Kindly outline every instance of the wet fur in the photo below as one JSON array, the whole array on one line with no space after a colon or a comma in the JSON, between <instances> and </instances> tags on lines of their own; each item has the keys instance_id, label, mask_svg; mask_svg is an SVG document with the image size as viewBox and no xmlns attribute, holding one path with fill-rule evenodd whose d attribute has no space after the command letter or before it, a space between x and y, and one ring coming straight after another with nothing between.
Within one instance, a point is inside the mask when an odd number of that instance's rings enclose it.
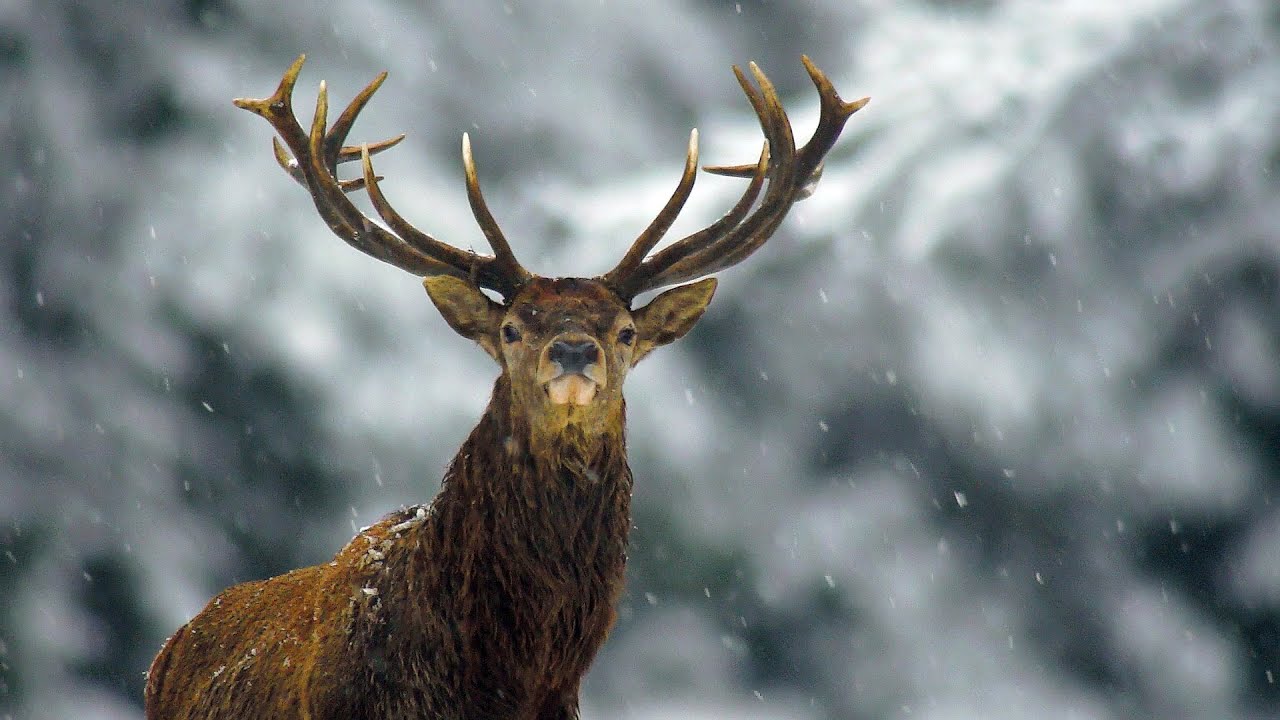
<instances>
[{"instance_id":1,"label":"wet fur","mask_svg":"<svg viewBox=\"0 0 1280 720\"><path fill-rule=\"evenodd\" d=\"M506 375L499 378L489 407L448 468L440 493L429 506L393 513L355 537L331 562L227 589L168 641L150 668L146 694L148 720L175 718L417 718L546 720L577 717L579 682L612 626L623 585L632 477L625 454L622 408L603 434L585 433L572 428L549 439L539 439L522 416L512 411Z\"/></svg>"}]
</instances>

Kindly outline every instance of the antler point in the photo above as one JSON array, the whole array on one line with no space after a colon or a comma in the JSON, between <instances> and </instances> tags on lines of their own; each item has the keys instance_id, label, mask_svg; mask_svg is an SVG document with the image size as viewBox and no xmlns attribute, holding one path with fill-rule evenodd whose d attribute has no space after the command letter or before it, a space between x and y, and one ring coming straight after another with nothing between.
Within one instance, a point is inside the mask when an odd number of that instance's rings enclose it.
<instances>
[{"instance_id":1,"label":"antler point","mask_svg":"<svg viewBox=\"0 0 1280 720\"><path fill-rule=\"evenodd\" d=\"M464 132L462 138L462 156L464 167L464 172L467 178L468 184L473 182L477 175L469 134Z\"/></svg>"},{"instance_id":2,"label":"antler point","mask_svg":"<svg viewBox=\"0 0 1280 720\"><path fill-rule=\"evenodd\" d=\"M286 71L283 76L277 91L277 95L286 95L290 93L295 82L305 61L306 57L305 53L301 53L295 60Z\"/></svg>"},{"instance_id":3,"label":"antler point","mask_svg":"<svg viewBox=\"0 0 1280 720\"><path fill-rule=\"evenodd\" d=\"M366 189L371 193L371 198L378 190L378 178L373 171L368 142L361 144L362 173ZM374 209L379 209L376 205ZM378 214L382 214L381 209Z\"/></svg>"}]
</instances>

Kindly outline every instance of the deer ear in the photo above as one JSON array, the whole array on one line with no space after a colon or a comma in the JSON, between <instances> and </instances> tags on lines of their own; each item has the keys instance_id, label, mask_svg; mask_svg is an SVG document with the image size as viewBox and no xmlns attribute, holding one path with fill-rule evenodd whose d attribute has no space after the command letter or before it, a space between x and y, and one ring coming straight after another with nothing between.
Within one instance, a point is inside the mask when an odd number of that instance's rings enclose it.
<instances>
[{"instance_id":1,"label":"deer ear","mask_svg":"<svg viewBox=\"0 0 1280 720\"><path fill-rule=\"evenodd\" d=\"M668 344L684 336L702 316L712 298L717 284L715 278L708 278L668 290L658 295L646 305L632 312L637 330L637 342L633 357L633 365L655 348Z\"/></svg>"},{"instance_id":2,"label":"deer ear","mask_svg":"<svg viewBox=\"0 0 1280 720\"><path fill-rule=\"evenodd\" d=\"M427 293L446 321L455 332L477 343L496 360L501 360L496 340L497 328L503 316L502 306L489 298L473 283L451 275L425 276L423 283Z\"/></svg>"}]
</instances>

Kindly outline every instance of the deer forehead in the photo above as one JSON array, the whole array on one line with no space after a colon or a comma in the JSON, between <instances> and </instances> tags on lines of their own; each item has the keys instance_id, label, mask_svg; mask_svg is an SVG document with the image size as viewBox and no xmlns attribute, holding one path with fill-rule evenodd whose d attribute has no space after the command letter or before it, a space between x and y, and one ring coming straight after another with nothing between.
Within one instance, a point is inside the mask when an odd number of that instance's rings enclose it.
<instances>
[{"instance_id":1,"label":"deer forehead","mask_svg":"<svg viewBox=\"0 0 1280 720\"><path fill-rule=\"evenodd\" d=\"M582 278L533 278L513 299L509 312L530 328L554 331L569 325L588 330L607 330L622 316L629 316L627 305L610 289L597 280Z\"/></svg>"}]
</instances>

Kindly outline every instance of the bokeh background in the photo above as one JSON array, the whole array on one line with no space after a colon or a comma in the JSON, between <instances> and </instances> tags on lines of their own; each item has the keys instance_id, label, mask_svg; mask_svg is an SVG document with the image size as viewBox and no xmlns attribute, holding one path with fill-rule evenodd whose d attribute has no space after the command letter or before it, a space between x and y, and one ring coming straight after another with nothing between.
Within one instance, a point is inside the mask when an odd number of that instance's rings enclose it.
<instances>
[{"instance_id":1,"label":"bokeh background","mask_svg":"<svg viewBox=\"0 0 1280 720\"><path fill-rule=\"evenodd\" d=\"M816 122L816 103L798 58L808 52L848 97L873 96L834 152L817 196L798 206L766 249L724 276L715 304L691 337L643 363L629 381L631 455L637 478L629 589L617 628L585 684L584 718L1099 718L1266 718L1280 713L1280 7L1272 0L721 1L717 0L463 1L1 0L0 25L0 718L140 718L143 672L162 640L224 586L328 559L360 525L435 493L443 467L481 412L496 368L443 324L413 277L360 255L328 234L303 191L273 165L266 122L231 107L231 97L268 95L296 53L308 52L297 103L307 109L322 77L340 105L382 68L392 74L355 129L356 141L409 132L409 140L376 163L392 202L418 225L455 244L486 250L464 197L457 143L470 130L490 203L527 266L546 275L593 275L610 267L675 186L689 127L698 125L706 162L749 162L759 150L760 132L728 66L755 58L778 83L802 137ZM708 224L737 198L741 181L704 177L673 237Z\"/></svg>"}]
</instances>

